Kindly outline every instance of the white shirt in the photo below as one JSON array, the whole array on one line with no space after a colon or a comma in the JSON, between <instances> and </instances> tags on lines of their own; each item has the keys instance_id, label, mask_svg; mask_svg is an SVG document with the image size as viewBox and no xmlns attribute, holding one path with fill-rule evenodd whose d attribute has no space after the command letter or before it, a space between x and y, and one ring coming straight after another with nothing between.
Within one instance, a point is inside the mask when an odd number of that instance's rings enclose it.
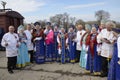
<instances>
[{"instance_id":1,"label":"white shirt","mask_svg":"<svg viewBox=\"0 0 120 80\"><path fill-rule=\"evenodd\" d=\"M18 35L15 33L12 34L9 32L5 34L2 39L1 44L2 46L6 48L6 57L13 57L18 55L18 48L16 46L18 43L18 39L19 41ZM8 43L8 46L5 46L6 43Z\"/></svg>"},{"instance_id":2,"label":"white shirt","mask_svg":"<svg viewBox=\"0 0 120 80\"><path fill-rule=\"evenodd\" d=\"M85 32L85 30L80 30L82 31L77 31L76 39L75 40L77 44L76 46L76 50L81 50L81 44L80 43L81 39Z\"/></svg>"},{"instance_id":3,"label":"white shirt","mask_svg":"<svg viewBox=\"0 0 120 80\"><path fill-rule=\"evenodd\" d=\"M120 59L120 38L119 36L117 42L118 52L118 56Z\"/></svg>"},{"instance_id":4,"label":"white shirt","mask_svg":"<svg viewBox=\"0 0 120 80\"><path fill-rule=\"evenodd\" d=\"M31 42L32 38L32 36L31 31L27 30L24 31L27 37L27 44L28 50L33 50L33 43Z\"/></svg>"},{"instance_id":5,"label":"white shirt","mask_svg":"<svg viewBox=\"0 0 120 80\"><path fill-rule=\"evenodd\" d=\"M109 58L111 58L113 54L113 44L112 43L114 42L114 38L115 39L112 31L108 31L107 29L103 29L98 35L97 37L97 41L98 43L102 43L101 48L101 56ZM102 42L101 38L102 39L105 38L111 42L111 44L105 43L107 42Z\"/></svg>"}]
</instances>

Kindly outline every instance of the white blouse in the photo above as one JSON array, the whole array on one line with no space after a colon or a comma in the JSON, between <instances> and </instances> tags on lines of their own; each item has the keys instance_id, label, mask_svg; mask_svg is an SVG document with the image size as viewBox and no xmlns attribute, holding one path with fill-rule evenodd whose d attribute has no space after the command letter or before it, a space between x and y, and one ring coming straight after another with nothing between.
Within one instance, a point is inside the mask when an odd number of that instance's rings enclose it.
<instances>
[{"instance_id":1,"label":"white blouse","mask_svg":"<svg viewBox=\"0 0 120 80\"><path fill-rule=\"evenodd\" d=\"M120 59L120 36L117 41L118 52L118 56Z\"/></svg>"}]
</instances>

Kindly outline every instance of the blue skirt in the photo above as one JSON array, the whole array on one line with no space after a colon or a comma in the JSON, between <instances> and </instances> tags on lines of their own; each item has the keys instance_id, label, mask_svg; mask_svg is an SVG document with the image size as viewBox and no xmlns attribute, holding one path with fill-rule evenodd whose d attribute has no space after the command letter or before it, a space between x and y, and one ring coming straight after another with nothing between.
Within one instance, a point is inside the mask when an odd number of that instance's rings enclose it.
<instances>
[{"instance_id":1,"label":"blue skirt","mask_svg":"<svg viewBox=\"0 0 120 80\"><path fill-rule=\"evenodd\" d=\"M109 80L120 80L120 74L119 76L120 72L120 65L117 63L119 59L118 58L118 54L117 43L115 43L114 46L114 50L112 58L109 66L108 79Z\"/></svg>"},{"instance_id":2,"label":"blue skirt","mask_svg":"<svg viewBox=\"0 0 120 80\"><path fill-rule=\"evenodd\" d=\"M66 61L66 51L64 46L62 46L61 57L61 63L63 63L63 65Z\"/></svg>"},{"instance_id":3,"label":"blue skirt","mask_svg":"<svg viewBox=\"0 0 120 80\"><path fill-rule=\"evenodd\" d=\"M58 54L58 48L57 50L58 46L58 43L56 42L54 42L53 47L54 48L53 51L54 49L53 56L53 61L57 60Z\"/></svg>"},{"instance_id":4,"label":"blue skirt","mask_svg":"<svg viewBox=\"0 0 120 80\"><path fill-rule=\"evenodd\" d=\"M70 50L69 49L65 49L65 62L69 63L70 61Z\"/></svg>"},{"instance_id":5,"label":"blue skirt","mask_svg":"<svg viewBox=\"0 0 120 80\"><path fill-rule=\"evenodd\" d=\"M76 48L76 44L75 43L73 44L72 42L70 46L69 44L69 52L70 62L73 63L75 62L75 56Z\"/></svg>"},{"instance_id":6,"label":"blue skirt","mask_svg":"<svg viewBox=\"0 0 120 80\"><path fill-rule=\"evenodd\" d=\"M79 65L83 68L86 68L87 60L87 55L88 57L87 53L88 54L84 49L83 51L83 45L82 48L81 52Z\"/></svg>"},{"instance_id":7,"label":"blue skirt","mask_svg":"<svg viewBox=\"0 0 120 80\"><path fill-rule=\"evenodd\" d=\"M53 43L49 43L51 44L46 44L46 48L45 61L48 62L52 62L53 60L53 51L54 53Z\"/></svg>"},{"instance_id":8,"label":"blue skirt","mask_svg":"<svg viewBox=\"0 0 120 80\"><path fill-rule=\"evenodd\" d=\"M101 65L102 66L101 60L101 56L99 54L98 56L97 50L97 46L95 44L94 48L94 52L93 65L93 71L96 72L101 72L101 67L102 69Z\"/></svg>"},{"instance_id":9,"label":"blue skirt","mask_svg":"<svg viewBox=\"0 0 120 80\"><path fill-rule=\"evenodd\" d=\"M21 45L19 46L17 60L17 67L21 67L20 68L24 67L30 63L30 58L29 58L27 45L25 43L21 43Z\"/></svg>"},{"instance_id":10,"label":"blue skirt","mask_svg":"<svg viewBox=\"0 0 120 80\"><path fill-rule=\"evenodd\" d=\"M93 57L90 52L91 51L88 51L87 62L86 66L86 70L89 70L92 74L93 70Z\"/></svg>"},{"instance_id":11,"label":"blue skirt","mask_svg":"<svg viewBox=\"0 0 120 80\"><path fill-rule=\"evenodd\" d=\"M96 50L95 52L93 62L93 71L96 72L101 72L101 67L102 69L101 65L102 66L101 60L101 56L97 54Z\"/></svg>"},{"instance_id":12,"label":"blue skirt","mask_svg":"<svg viewBox=\"0 0 120 80\"><path fill-rule=\"evenodd\" d=\"M116 80L120 80L120 74L119 76L120 72L120 64L117 63L116 66L116 72L115 70L116 74L115 72L116 76L115 75L116 79ZM117 62L119 60L117 57Z\"/></svg>"},{"instance_id":13,"label":"blue skirt","mask_svg":"<svg viewBox=\"0 0 120 80\"><path fill-rule=\"evenodd\" d=\"M96 47L97 48L95 44L94 49L94 56L91 55L90 50L90 48L88 52L87 63L86 70L90 70L91 74L93 72L101 72L101 55L100 57L97 53Z\"/></svg>"},{"instance_id":14,"label":"blue skirt","mask_svg":"<svg viewBox=\"0 0 120 80\"><path fill-rule=\"evenodd\" d=\"M43 40L36 41L35 44L36 48L35 57L35 62L38 64L44 63L45 61L45 51L44 40L42 39Z\"/></svg>"}]
</instances>

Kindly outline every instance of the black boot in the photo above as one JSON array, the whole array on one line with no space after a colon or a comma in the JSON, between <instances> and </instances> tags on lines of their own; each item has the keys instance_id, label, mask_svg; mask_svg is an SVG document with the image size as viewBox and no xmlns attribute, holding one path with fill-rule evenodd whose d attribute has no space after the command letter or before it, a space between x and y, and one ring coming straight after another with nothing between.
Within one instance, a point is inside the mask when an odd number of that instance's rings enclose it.
<instances>
[{"instance_id":1,"label":"black boot","mask_svg":"<svg viewBox=\"0 0 120 80\"><path fill-rule=\"evenodd\" d=\"M7 71L11 74L15 73L11 70L9 70Z\"/></svg>"},{"instance_id":2,"label":"black boot","mask_svg":"<svg viewBox=\"0 0 120 80\"><path fill-rule=\"evenodd\" d=\"M101 77L107 77L107 73L105 72L101 72L100 78Z\"/></svg>"}]
</instances>

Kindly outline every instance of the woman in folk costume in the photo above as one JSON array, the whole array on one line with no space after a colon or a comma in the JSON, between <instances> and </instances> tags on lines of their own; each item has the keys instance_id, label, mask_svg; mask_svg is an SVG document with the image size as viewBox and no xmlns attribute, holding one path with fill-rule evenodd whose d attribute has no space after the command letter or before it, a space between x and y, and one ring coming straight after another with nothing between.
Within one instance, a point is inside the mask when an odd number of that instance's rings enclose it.
<instances>
[{"instance_id":1,"label":"woman in folk costume","mask_svg":"<svg viewBox=\"0 0 120 80\"><path fill-rule=\"evenodd\" d=\"M53 50L54 45L53 47L54 41L54 33L52 29L51 24L52 23L48 22L46 24L46 28L44 32L45 36L46 36L45 39L46 48L46 52L45 56L46 62L50 62L53 61L53 57L54 49Z\"/></svg>"},{"instance_id":2,"label":"woman in folk costume","mask_svg":"<svg viewBox=\"0 0 120 80\"><path fill-rule=\"evenodd\" d=\"M45 61L45 52L44 39L44 33L42 32L44 32L39 22L37 22L33 25L35 25L35 29L33 31L33 41L35 45L36 50L34 56L35 54L35 62L38 64L44 63Z\"/></svg>"},{"instance_id":3,"label":"woman in folk costume","mask_svg":"<svg viewBox=\"0 0 120 80\"><path fill-rule=\"evenodd\" d=\"M106 77L108 74L108 66L113 54L113 45L115 38L114 40L114 35L112 29L114 27L114 23L111 21L110 21L106 23L106 29L104 29L98 34L97 38L97 42L100 43L101 43L101 54L100 52L102 64L101 69L101 77Z\"/></svg>"},{"instance_id":4,"label":"woman in folk costume","mask_svg":"<svg viewBox=\"0 0 120 80\"><path fill-rule=\"evenodd\" d=\"M54 48L53 59L54 59L58 62L60 62L60 57L58 53L58 45L57 40L57 36L59 32L58 27L58 25L55 25L54 30Z\"/></svg>"},{"instance_id":5,"label":"woman in folk costume","mask_svg":"<svg viewBox=\"0 0 120 80\"><path fill-rule=\"evenodd\" d=\"M97 29L96 25L93 25L92 30L90 36L90 37L89 41L90 39L89 44L88 52L87 63L86 70L90 72L91 73L95 72L94 73L94 75L100 75L101 67L101 57L102 56L98 55L97 50L97 36L98 32L97 34Z\"/></svg>"},{"instance_id":6,"label":"woman in folk costume","mask_svg":"<svg viewBox=\"0 0 120 80\"><path fill-rule=\"evenodd\" d=\"M115 43L114 41L114 46L113 55L109 66L108 79L109 80L120 80L120 74L119 76L120 70L120 37L119 32L120 34L120 29L116 28L114 28L113 31L114 31L114 35L116 38Z\"/></svg>"},{"instance_id":7,"label":"woman in folk costume","mask_svg":"<svg viewBox=\"0 0 120 80\"><path fill-rule=\"evenodd\" d=\"M64 28L61 28L61 32L59 33L57 37L58 47L58 52L61 58L61 62L63 65L66 61L66 42L67 36L66 36Z\"/></svg>"},{"instance_id":8,"label":"woman in folk costume","mask_svg":"<svg viewBox=\"0 0 120 80\"><path fill-rule=\"evenodd\" d=\"M86 68L87 58L87 53L88 55L87 51L88 52L89 41L90 37L91 27L89 24L85 24L85 26L86 34L85 32L81 39L81 43L80 41L82 47L80 59L79 65L84 68Z\"/></svg>"},{"instance_id":9,"label":"woman in folk costume","mask_svg":"<svg viewBox=\"0 0 120 80\"><path fill-rule=\"evenodd\" d=\"M17 67L22 68L29 64L30 63L30 59L28 53L27 42L27 38L24 32L24 26L22 25L21 24L18 28L18 34L20 45L18 49L18 53L19 53L17 57Z\"/></svg>"},{"instance_id":10,"label":"woman in folk costume","mask_svg":"<svg viewBox=\"0 0 120 80\"><path fill-rule=\"evenodd\" d=\"M75 58L76 46L76 42L74 41L76 36L76 35L74 31L74 25L71 25L69 29L68 36L67 40L66 41L69 53L70 62L73 63L75 63Z\"/></svg>"}]
</instances>

